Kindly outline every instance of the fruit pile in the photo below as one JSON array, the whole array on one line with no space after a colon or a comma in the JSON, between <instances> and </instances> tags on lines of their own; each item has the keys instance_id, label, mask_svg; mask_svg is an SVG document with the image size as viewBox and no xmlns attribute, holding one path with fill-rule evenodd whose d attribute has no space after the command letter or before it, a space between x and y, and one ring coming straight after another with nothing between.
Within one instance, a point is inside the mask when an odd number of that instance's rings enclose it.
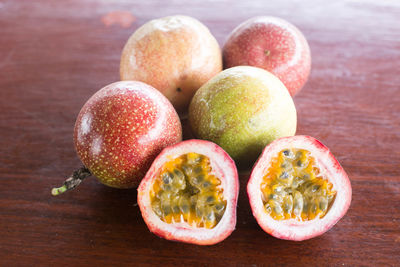
<instances>
[{"instance_id":1,"label":"fruit pile","mask_svg":"<svg viewBox=\"0 0 400 267\"><path fill-rule=\"evenodd\" d=\"M73 173L61 187L52 189L52 195L58 195L79 185L86 177L94 175L105 185L117 188L138 187L138 203L144 220L150 231L167 239L202 245L215 244L227 238L235 228L239 185L237 167L246 168L253 166L247 186L247 191L253 215L263 230L277 238L300 241L321 235L332 227L348 210L351 200L351 186L347 175L326 146L310 136L295 136L297 121L296 109L292 97L301 89L308 79L311 63L310 49L305 38L296 27L284 20L272 17L256 17L241 24L230 34L221 52L219 45L206 26L197 20L186 16L170 16L148 22L134 32L127 42L122 52L120 68L121 81L106 86L93 95L82 108L75 123L74 137L75 149L84 166ZM196 139L182 141L182 128L179 116L187 117Z\"/></svg>"}]
</instances>

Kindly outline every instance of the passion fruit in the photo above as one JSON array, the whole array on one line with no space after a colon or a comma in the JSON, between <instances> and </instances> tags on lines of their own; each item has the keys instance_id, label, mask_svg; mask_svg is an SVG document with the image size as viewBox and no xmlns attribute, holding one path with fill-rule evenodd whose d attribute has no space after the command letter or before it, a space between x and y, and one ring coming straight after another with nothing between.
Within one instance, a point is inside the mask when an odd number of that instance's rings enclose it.
<instances>
[{"instance_id":1,"label":"passion fruit","mask_svg":"<svg viewBox=\"0 0 400 267\"><path fill-rule=\"evenodd\" d=\"M179 15L175 15L152 20L144 24L133 33L125 45L121 55L120 72L121 80L137 80L145 82L153 86L164 94L171 102L179 114L186 115L187 109L191 99L198 88L219 72L222 71L222 57L220 48L217 41L206 26L196 19L191 17Z\"/></svg>"},{"instance_id":2,"label":"passion fruit","mask_svg":"<svg viewBox=\"0 0 400 267\"><path fill-rule=\"evenodd\" d=\"M155 160L138 188L138 203L144 220L151 232L166 239L201 245L210 245L220 242L229 236L235 228L236 222L236 208L239 189L238 174L234 162L224 150L212 142L201 140L187 140L172 146L165 148Z\"/></svg>"},{"instance_id":3,"label":"passion fruit","mask_svg":"<svg viewBox=\"0 0 400 267\"><path fill-rule=\"evenodd\" d=\"M277 238L298 241L309 239L323 234L336 224L348 210L351 202L352 189L348 176L326 146L311 136L294 136L281 138L276 140L266 147L253 168L247 187L248 195L253 214L261 228L266 232Z\"/></svg>"},{"instance_id":4,"label":"passion fruit","mask_svg":"<svg viewBox=\"0 0 400 267\"><path fill-rule=\"evenodd\" d=\"M147 84L136 81L126 81L111 84L101 89L90 98L81 109L75 124L74 135L75 149L84 166L84 167L76 171L67 179L62 187L53 189L52 194L57 195L73 188L80 184L82 180L91 175L95 176L105 185L116 188L128 188L137 187L154 159L163 148L181 141L182 137L181 124L178 115L169 101L159 91Z\"/></svg>"},{"instance_id":5,"label":"passion fruit","mask_svg":"<svg viewBox=\"0 0 400 267\"><path fill-rule=\"evenodd\" d=\"M275 76L269 72L260 68L245 66L238 66L223 71L215 76L198 90L192 100L189 109L189 122L194 134L199 138L215 142L228 152L240 167L251 167L266 145L278 138L295 134L297 121L296 110L293 100L283 83Z\"/></svg>"},{"instance_id":6,"label":"passion fruit","mask_svg":"<svg viewBox=\"0 0 400 267\"><path fill-rule=\"evenodd\" d=\"M311 55L309 46L306 39L299 29L287 21L280 18L267 16L261 16L249 19L241 24L231 32L223 48L224 67L228 68L236 66L245 65L259 67L269 71L278 77L285 85L292 96L301 90L309 77L311 66Z\"/></svg>"}]
</instances>

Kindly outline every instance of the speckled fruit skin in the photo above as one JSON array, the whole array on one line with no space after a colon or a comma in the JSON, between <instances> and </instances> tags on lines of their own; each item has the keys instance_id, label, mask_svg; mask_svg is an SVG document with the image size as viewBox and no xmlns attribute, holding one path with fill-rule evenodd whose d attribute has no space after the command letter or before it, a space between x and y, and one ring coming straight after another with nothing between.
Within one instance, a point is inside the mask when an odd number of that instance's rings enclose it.
<instances>
[{"instance_id":1,"label":"speckled fruit skin","mask_svg":"<svg viewBox=\"0 0 400 267\"><path fill-rule=\"evenodd\" d=\"M166 148L158 155L138 188L138 204L140 208L142 216L150 231L162 238L170 240L201 245L212 245L220 242L227 238L235 229L236 221L236 211L239 189L239 183L237 170L234 162L226 152L220 146L208 141L191 139L193 140L187 140ZM223 194L227 202L225 213L217 225L213 229L199 228L195 228L185 223L180 223L175 225L164 222L153 212L149 193L152 186L157 175L164 164L173 158L190 152L194 152L209 157L212 170L212 174L216 175L221 181L221 185L223 189Z\"/></svg>"},{"instance_id":2,"label":"speckled fruit skin","mask_svg":"<svg viewBox=\"0 0 400 267\"><path fill-rule=\"evenodd\" d=\"M121 80L139 80L151 85L162 92L171 102L180 114L185 114L191 99L197 89L215 75L222 70L222 59L221 50L217 42L210 32L207 27L197 20L187 16L176 15L153 20L148 22L135 31L126 44L122 53L120 67L120 74Z\"/></svg>"},{"instance_id":3,"label":"speckled fruit skin","mask_svg":"<svg viewBox=\"0 0 400 267\"><path fill-rule=\"evenodd\" d=\"M77 153L84 165L105 185L117 188L130 188L138 185L154 159L163 148L181 141L182 137L181 123L177 114L170 102L158 91L145 83L134 81L127 81L113 83L101 89L88 100L81 110L75 123L74 140Z\"/></svg>"},{"instance_id":4,"label":"speckled fruit skin","mask_svg":"<svg viewBox=\"0 0 400 267\"><path fill-rule=\"evenodd\" d=\"M248 65L263 68L271 72L279 78L285 85L292 96L302 89L308 78L311 66L311 55L309 46L304 36L295 26L280 18L263 16L252 18L244 22L232 31L227 40L223 48L223 53L224 67L228 68L241 65Z\"/></svg>"},{"instance_id":5,"label":"speckled fruit skin","mask_svg":"<svg viewBox=\"0 0 400 267\"><path fill-rule=\"evenodd\" d=\"M247 191L252 211L258 223L265 232L277 238L296 241L300 241L312 238L323 234L336 224L345 214L350 206L352 195L352 190L349 178L339 163L326 146L316 139L309 136L294 136L292 137L287 137L276 140L266 147L253 168L247 187ZM313 156L318 164L321 170L333 185L333 189L337 191L335 200L326 215L322 218L304 222L300 222L295 219L276 221L265 211L262 200L260 185L266 170L271 162L271 158L281 151L288 148L294 148L305 149L311 152L311 156Z\"/></svg>"},{"instance_id":6,"label":"speckled fruit skin","mask_svg":"<svg viewBox=\"0 0 400 267\"><path fill-rule=\"evenodd\" d=\"M225 70L217 75L199 89L193 98L189 108L189 121L193 132L197 137L215 142L219 145L242 167L251 167L265 146L277 138L294 135L296 130L297 119L296 110L292 99L287 90L280 80L272 74L262 69L248 66L240 66Z\"/></svg>"}]
</instances>

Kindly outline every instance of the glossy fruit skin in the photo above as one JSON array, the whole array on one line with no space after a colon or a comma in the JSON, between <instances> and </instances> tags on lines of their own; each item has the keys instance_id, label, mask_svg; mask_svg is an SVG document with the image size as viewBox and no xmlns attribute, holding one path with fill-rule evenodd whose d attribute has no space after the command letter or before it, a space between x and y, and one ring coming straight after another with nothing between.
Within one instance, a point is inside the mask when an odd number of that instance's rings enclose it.
<instances>
[{"instance_id":1,"label":"glossy fruit skin","mask_svg":"<svg viewBox=\"0 0 400 267\"><path fill-rule=\"evenodd\" d=\"M299 92L306 82L310 74L311 62L311 55L309 46L303 34L295 26L280 18L263 16L249 19L241 24L231 32L223 48L223 53L224 67L228 68L241 65L248 65L263 68L271 72L279 78L285 85L292 96Z\"/></svg>"},{"instance_id":2,"label":"glossy fruit skin","mask_svg":"<svg viewBox=\"0 0 400 267\"><path fill-rule=\"evenodd\" d=\"M242 167L251 167L266 145L279 137L295 135L297 120L295 105L286 88L276 76L262 69L248 66L239 66L225 70L214 77L197 91L189 107L189 122L194 134L199 138L212 141L219 145Z\"/></svg>"},{"instance_id":3,"label":"glossy fruit skin","mask_svg":"<svg viewBox=\"0 0 400 267\"><path fill-rule=\"evenodd\" d=\"M335 225L345 214L350 206L352 195L352 190L350 181L345 171L326 146L313 137L297 135L299 136L279 138L266 147L253 168L247 187L247 191L253 215L256 219L258 223L265 232L277 238L288 240L299 241L306 240L323 234ZM335 199L330 209L324 217L320 219L315 219L310 221L300 222L294 219L277 221L271 218L264 208L261 196L260 184L264 174L265 169L268 167L272 157L281 150L292 147L305 149L311 152L311 156L315 158L329 180L333 185L333 189L337 191Z\"/></svg>"},{"instance_id":4,"label":"glossy fruit skin","mask_svg":"<svg viewBox=\"0 0 400 267\"><path fill-rule=\"evenodd\" d=\"M154 159L163 148L181 141L182 133L180 120L172 105L159 91L144 83L135 81L126 81L113 83L101 89L88 100L81 110L75 123L74 136L75 148L79 157L85 166L105 185L117 188L129 188L136 187L145 174Z\"/></svg>"},{"instance_id":5,"label":"glossy fruit skin","mask_svg":"<svg viewBox=\"0 0 400 267\"><path fill-rule=\"evenodd\" d=\"M185 114L191 99L197 89L215 75L222 70L222 57L221 50L216 40L205 25L193 18L186 16L177 15L156 19L148 22L135 31L126 43L122 53L120 67L120 74L121 80L139 80L151 85L162 92L171 102L180 114Z\"/></svg>"},{"instance_id":6,"label":"glossy fruit skin","mask_svg":"<svg viewBox=\"0 0 400 267\"><path fill-rule=\"evenodd\" d=\"M158 155L138 188L138 204L140 208L142 216L150 231L160 237L170 240L201 245L212 245L220 242L227 238L235 229L236 221L236 211L239 189L238 173L234 162L222 148L215 144L209 141L192 139L193 140L187 140L166 148ZM216 175L221 181L221 185L224 191L223 193L227 201L225 213L217 225L213 229L199 228L195 228L182 224L175 226L162 221L152 210L149 193L155 178L163 164L173 158L189 152L193 152L204 155L210 158L211 167Z\"/></svg>"}]
</instances>

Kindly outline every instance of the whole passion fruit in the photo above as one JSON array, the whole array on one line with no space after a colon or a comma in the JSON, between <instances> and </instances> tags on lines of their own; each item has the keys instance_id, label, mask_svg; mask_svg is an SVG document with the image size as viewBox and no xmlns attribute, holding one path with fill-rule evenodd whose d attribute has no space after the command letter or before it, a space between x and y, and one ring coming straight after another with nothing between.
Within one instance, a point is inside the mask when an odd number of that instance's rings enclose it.
<instances>
[{"instance_id":1,"label":"whole passion fruit","mask_svg":"<svg viewBox=\"0 0 400 267\"><path fill-rule=\"evenodd\" d=\"M309 77L311 65L311 55L309 46L305 37L296 27L287 21L274 17L262 16L249 19L241 24L232 31L225 44L223 49L224 67L228 68L241 65L246 65L258 67L268 70L279 78L285 85L293 97L304 85Z\"/></svg>"},{"instance_id":2,"label":"whole passion fruit","mask_svg":"<svg viewBox=\"0 0 400 267\"><path fill-rule=\"evenodd\" d=\"M149 21L134 32L125 45L121 55L120 72L121 80L137 80L145 82L153 86L164 94L171 102L179 113L186 115L188 106L192 97L197 89L215 75L222 70L222 57L220 48L216 40L205 25L193 18L188 16L176 15L161 18Z\"/></svg>"},{"instance_id":3,"label":"whole passion fruit","mask_svg":"<svg viewBox=\"0 0 400 267\"><path fill-rule=\"evenodd\" d=\"M52 194L57 195L75 187L85 178L93 174L105 185L117 188L130 188L138 185L154 159L163 148L181 141L182 137L182 132L180 120L172 105L159 91L144 83L135 81L126 81L111 84L101 89L88 100L81 110L76 120L74 132L74 140L76 152L83 163L84 167L76 171L66 181L62 187L53 189Z\"/></svg>"},{"instance_id":4,"label":"whole passion fruit","mask_svg":"<svg viewBox=\"0 0 400 267\"><path fill-rule=\"evenodd\" d=\"M210 245L220 242L229 236L236 226L236 209L239 189L238 174L234 162L224 150L212 142L201 140L187 140L172 146L165 148L155 160L138 188L138 203L144 220L151 232L166 239L201 245Z\"/></svg>"},{"instance_id":5,"label":"whole passion fruit","mask_svg":"<svg viewBox=\"0 0 400 267\"><path fill-rule=\"evenodd\" d=\"M277 238L298 241L308 239L323 234L336 224L341 217L347 212L351 202L352 188L347 175L339 163L334 157L326 146L311 136L295 136L278 139L266 147L253 169L248 183L247 190L253 214L261 228L266 232Z\"/></svg>"},{"instance_id":6,"label":"whole passion fruit","mask_svg":"<svg viewBox=\"0 0 400 267\"><path fill-rule=\"evenodd\" d=\"M189 109L189 122L194 133L197 137L215 142L219 145L241 166L252 165L267 144L278 138L295 134L297 121L296 110L292 98L284 85L277 77L265 70L259 68L247 66L240 66L225 70L215 76L198 90L192 100Z\"/></svg>"}]
</instances>

